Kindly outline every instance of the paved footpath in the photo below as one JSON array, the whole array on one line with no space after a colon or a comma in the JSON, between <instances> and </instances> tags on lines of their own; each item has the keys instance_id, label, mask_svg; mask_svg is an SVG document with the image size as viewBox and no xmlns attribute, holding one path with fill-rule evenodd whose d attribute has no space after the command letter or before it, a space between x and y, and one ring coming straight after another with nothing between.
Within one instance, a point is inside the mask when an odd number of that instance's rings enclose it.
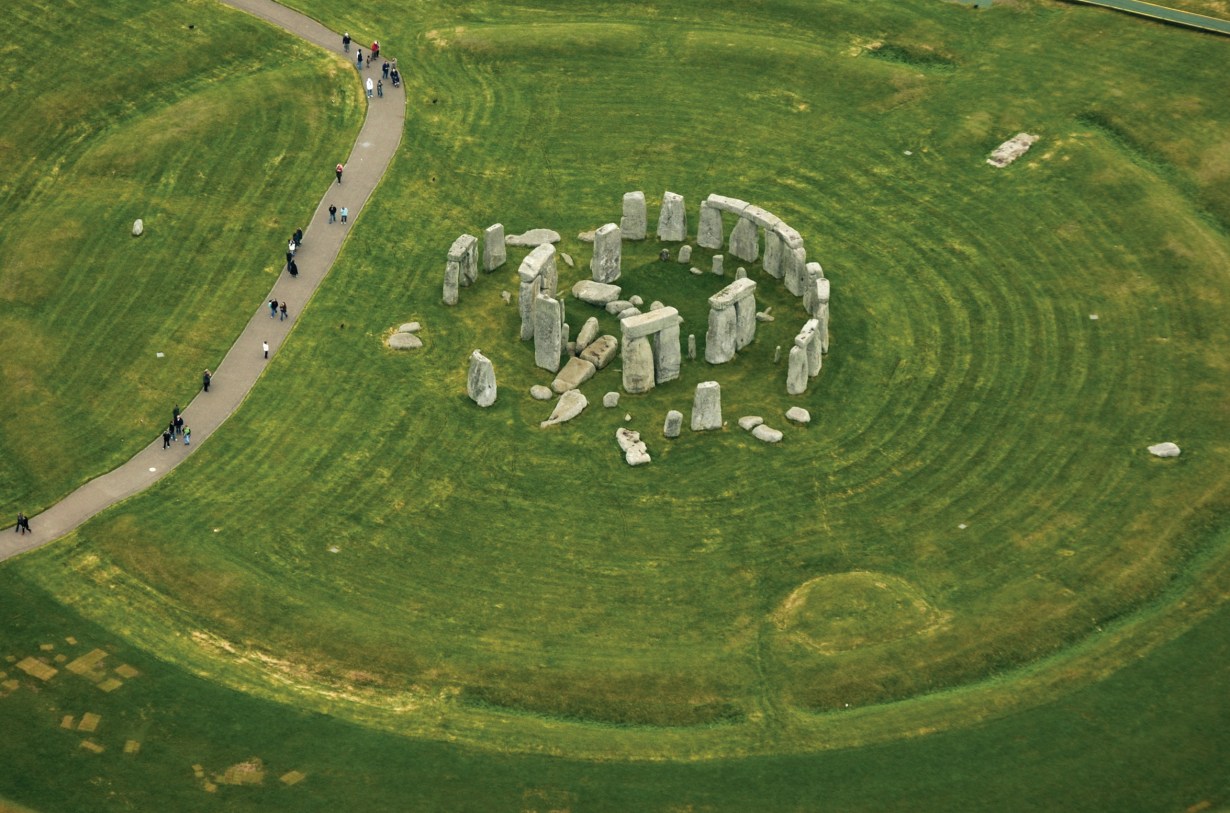
<instances>
[{"instance_id":1,"label":"paved footpath","mask_svg":"<svg viewBox=\"0 0 1230 813\"><path fill-rule=\"evenodd\" d=\"M161 435L131 460L84 485L29 521L33 532L20 535L11 529L0 535L0 561L41 546L67 534L103 510L150 487L190 455L238 408L269 363L263 358L262 341L268 341L272 358L339 254L348 230L360 220L365 204L395 155L403 132L406 106L404 80L400 89L385 81L385 96L368 101L366 118L350 155L344 161L343 183L337 185L333 167L342 157L324 157L320 168L321 186L328 186L309 224L301 224L305 234L296 258L300 273L296 279L283 272L271 291L254 306L254 315L215 371L209 393L200 393L182 412L192 432L192 446L176 443L164 450ZM342 52L341 36L309 18L269 0L218 0L224 4L252 14L328 51ZM328 224L328 204L348 207L350 225ZM268 300L287 301L289 316L285 321L269 318ZM380 79L380 69L374 66L360 72L360 78ZM269 246L269 252L283 251L283 243ZM283 239L288 239L295 226L288 226ZM354 69L354 42L349 62ZM171 419L169 405L165 420Z\"/></svg>"},{"instance_id":2,"label":"paved footpath","mask_svg":"<svg viewBox=\"0 0 1230 813\"><path fill-rule=\"evenodd\" d=\"M1230 35L1230 20L1226 20L1161 6L1141 0L1071 0L1075 2L1105 7L1174 24L1211 32Z\"/></svg>"}]
</instances>

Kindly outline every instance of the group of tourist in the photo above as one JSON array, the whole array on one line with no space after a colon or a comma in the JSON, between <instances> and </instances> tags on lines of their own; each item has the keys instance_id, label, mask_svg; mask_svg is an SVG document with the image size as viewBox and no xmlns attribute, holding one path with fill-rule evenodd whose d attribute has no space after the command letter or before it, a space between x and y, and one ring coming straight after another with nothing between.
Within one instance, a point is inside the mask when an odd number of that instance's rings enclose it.
<instances>
[{"instance_id":1,"label":"group of tourist","mask_svg":"<svg viewBox=\"0 0 1230 813\"><path fill-rule=\"evenodd\" d=\"M383 80L391 80L393 87L400 87L400 75L397 64L398 59L394 58L391 63L386 60L381 64L382 79L375 82L369 77L365 83L367 98L373 98L373 90L376 96L383 97ZM371 67L372 63L379 61L380 45L378 41L372 41L369 53L365 58L361 47L356 49L355 65L357 70L362 71ZM349 53L351 41L351 37L348 32L342 36L343 51Z\"/></svg>"},{"instance_id":2,"label":"group of tourist","mask_svg":"<svg viewBox=\"0 0 1230 813\"><path fill-rule=\"evenodd\" d=\"M172 443L182 438L185 447L191 444L191 429L187 426L178 404L177 403L173 409L172 419L163 433L163 449L169 448ZM205 370L205 376L208 381L209 371Z\"/></svg>"}]
</instances>

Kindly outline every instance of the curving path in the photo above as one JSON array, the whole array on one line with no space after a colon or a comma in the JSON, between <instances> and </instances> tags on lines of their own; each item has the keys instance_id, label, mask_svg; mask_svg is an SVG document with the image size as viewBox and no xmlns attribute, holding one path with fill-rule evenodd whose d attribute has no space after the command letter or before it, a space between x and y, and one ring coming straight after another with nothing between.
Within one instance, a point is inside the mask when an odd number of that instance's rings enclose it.
<instances>
[{"instance_id":1,"label":"curving path","mask_svg":"<svg viewBox=\"0 0 1230 813\"><path fill-rule=\"evenodd\" d=\"M263 358L262 341L269 341L271 359L338 256L348 231L359 219L365 205L395 155L401 139L406 114L405 82L400 88L385 87L385 96L368 102L366 118L348 158L341 186L335 183L332 169L337 159L325 158L320 175L330 183L304 232L303 244L296 257L301 271L296 279L283 272L214 373L210 393L200 393L182 412L196 442L187 447L178 442L163 450L161 436L123 465L88 482L45 511L29 519L33 533L20 534L10 531L0 535L0 562L64 536L101 511L150 487L187 458L238 408L269 363ZM218 0L224 4L259 17L308 42L341 53L341 36L309 18L269 0ZM328 224L329 203L349 209L351 225ZM269 319L268 300L287 301L289 316L285 321ZM378 68L363 71L360 78L379 78Z\"/></svg>"},{"instance_id":2,"label":"curving path","mask_svg":"<svg viewBox=\"0 0 1230 813\"><path fill-rule=\"evenodd\" d=\"M1230 21L1156 5L1142 0L1068 0L1072 2L1099 6L1183 26L1230 36Z\"/></svg>"}]
</instances>

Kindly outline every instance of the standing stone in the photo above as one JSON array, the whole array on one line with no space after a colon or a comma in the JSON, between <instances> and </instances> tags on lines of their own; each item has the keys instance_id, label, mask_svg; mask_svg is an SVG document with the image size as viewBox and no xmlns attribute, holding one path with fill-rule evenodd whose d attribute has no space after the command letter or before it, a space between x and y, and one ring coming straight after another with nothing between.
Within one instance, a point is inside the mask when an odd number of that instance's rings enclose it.
<instances>
[{"instance_id":1,"label":"standing stone","mask_svg":"<svg viewBox=\"0 0 1230 813\"><path fill-rule=\"evenodd\" d=\"M591 274L594 281L609 284L619 279L621 268L621 251L622 239L619 227L613 223L608 223L599 228L595 234L594 249L591 261Z\"/></svg>"},{"instance_id":2,"label":"standing stone","mask_svg":"<svg viewBox=\"0 0 1230 813\"><path fill-rule=\"evenodd\" d=\"M653 335L652 343L654 358L655 380L658 385L679 378L681 368L680 327L676 325L664 328Z\"/></svg>"},{"instance_id":3,"label":"standing stone","mask_svg":"<svg viewBox=\"0 0 1230 813\"><path fill-rule=\"evenodd\" d=\"M497 399L497 388L493 364L478 350L474 350L471 354L467 379L467 392L469 397L481 407L490 407Z\"/></svg>"},{"instance_id":4,"label":"standing stone","mask_svg":"<svg viewBox=\"0 0 1230 813\"><path fill-rule=\"evenodd\" d=\"M458 296L460 273L460 267L459 263L449 258L446 264L443 286L443 303L450 306L458 304Z\"/></svg>"},{"instance_id":5,"label":"standing stone","mask_svg":"<svg viewBox=\"0 0 1230 813\"><path fill-rule=\"evenodd\" d=\"M630 240L645 240L647 233L647 223L646 200L642 191L624 193L620 228L623 239Z\"/></svg>"},{"instance_id":6,"label":"standing stone","mask_svg":"<svg viewBox=\"0 0 1230 813\"><path fill-rule=\"evenodd\" d=\"M473 235L463 234L457 238L449 249L448 262L457 262L459 269L459 279L461 287L467 287L477 279L477 239Z\"/></svg>"},{"instance_id":7,"label":"standing stone","mask_svg":"<svg viewBox=\"0 0 1230 813\"><path fill-rule=\"evenodd\" d=\"M590 317L584 324L577 336L576 341L576 349L578 353L582 351L598 337L600 328L597 317Z\"/></svg>"},{"instance_id":8,"label":"standing stone","mask_svg":"<svg viewBox=\"0 0 1230 813\"><path fill-rule=\"evenodd\" d=\"M775 347L773 359L773 363L776 364L780 362L782 347L779 345Z\"/></svg>"},{"instance_id":9,"label":"standing stone","mask_svg":"<svg viewBox=\"0 0 1230 813\"><path fill-rule=\"evenodd\" d=\"M648 337L642 336L629 340L625 339L621 352L623 388L627 393L637 394L647 392L655 386L653 351Z\"/></svg>"},{"instance_id":10,"label":"standing stone","mask_svg":"<svg viewBox=\"0 0 1230 813\"><path fill-rule=\"evenodd\" d=\"M785 246L782 237L775 231L766 229L764 256L762 266L765 272L776 279L782 279L782 263Z\"/></svg>"},{"instance_id":11,"label":"standing stone","mask_svg":"<svg viewBox=\"0 0 1230 813\"><path fill-rule=\"evenodd\" d=\"M678 253L678 262L681 264L689 264L692 256L692 248L690 244L686 244L681 246Z\"/></svg>"},{"instance_id":12,"label":"standing stone","mask_svg":"<svg viewBox=\"0 0 1230 813\"><path fill-rule=\"evenodd\" d=\"M736 326L735 347L736 351L743 349L753 341L755 336L757 323L756 316L756 301L753 294L746 298L736 302L734 308L736 315Z\"/></svg>"},{"instance_id":13,"label":"standing stone","mask_svg":"<svg viewBox=\"0 0 1230 813\"><path fill-rule=\"evenodd\" d=\"M723 242L723 226L721 216L721 210L713 206L707 201L702 201L700 208L700 212L697 241L698 245L708 249L721 249Z\"/></svg>"},{"instance_id":14,"label":"standing stone","mask_svg":"<svg viewBox=\"0 0 1230 813\"><path fill-rule=\"evenodd\" d=\"M484 231L483 256L483 271L490 272L506 263L506 252L504 228L502 224L497 223L490 226Z\"/></svg>"},{"instance_id":15,"label":"standing stone","mask_svg":"<svg viewBox=\"0 0 1230 813\"><path fill-rule=\"evenodd\" d=\"M786 250L782 263L785 286L790 293L796 296L802 296L804 289L804 280L806 261L806 249L801 247Z\"/></svg>"},{"instance_id":16,"label":"standing stone","mask_svg":"<svg viewBox=\"0 0 1230 813\"><path fill-rule=\"evenodd\" d=\"M822 361L822 352L818 320L812 319L807 321L795 340L796 346L802 347L806 354L809 377L814 377L820 372Z\"/></svg>"},{"instance_id":17,"label":"standing stone","mask_svg":"<svg viewBox=\"0 0 1230 813\"><path fill-rule=\"evenodd\" d=\"M676 410L670 410L666 415L663 429L663 433L666 438L677 438L680 434L683 417L682 413Z\"/></svg>"},{"instance_id":18,"label":"standing stone","mask_svg":"<svg viewBox=\"0 0 1230 813\"><path fill-rule=\"evenodd\" d=\"M788 357L787 392L791 395L799 395L805 393L808 380L808 375L806 351L797 345L790 349Z\"/></svg>"},{"instance_id":19,"label":"standing stone","mask_svg":"<svg viewBox=\"0 0 1230 813\"><path fill-rule=\"evenodd\" d=\"M533 314L534 332L533 337L535 348L535 363L540 368L556 373L560 367L560 359L564 343L562 332L562 320L563 306L561 302L541 293L534 302Z\"/></svg>"},{"instance_id":20,"label":"standing stone","mask_svg":"<svg viewBox=\"0 0 1230 813\"><path fill-rule=\"evenodd\" d=\"M689 334L688 336L687 345L688 349L687 351L689 360L695 361L697 356L697 344L695 334Z\"/></svg>"},{"instance_id":21,"label":"standing stone","mask_svg":"<svg viewBox=\"0 0 1230 813\"><path fill-rule=\"evenodd\" d=\"M803 286L803 302L804 308L809 315L815 317L823 295L823 301L828 302L828 281L823 279L823 272L819 262L807 262L804 268Z\"/></svg>"},{"instance_id":22,"label":"standing stone","mask_svg":"<svg viewBox=\"0 0 1230 813\"><path fill-rule=\"evenodd\" d=\"M657 235L660 240L680 242L687 238L687 223L683 197L675 193L668 191L664 193L657 231Z\"/></svg>"},{"instance_id":23,"label":"standing stone","mask_svg":"<svg viewBox=\"0 0 1230 813\"><path fill-rule=\"evenodd\" d=\"M709 316L708 329L706 336L705 359L709 364L720 364L728 362L734 357L736 349L737 316L734 307L725 307L721 309L711 309Z\"/></svg>"},{"instance_id":24,"label":"standing stone","mask_svg":"<svg viewBox=\"0 0 1230 813\"><path fill-rule=\"evenodd\" d=\"M142 219L139 218L134 221L132 228L132 235L135 237L142 236L144 228Z\"/></svg>"},{"instance_id":25,"label":"standing stone","mask_svg":"<svg viewBox=\"0 0 1230 813\"><path fill-rule=\"evenodd\" d=\"M746 279L748 275L746 270L747 269L741 266L736 269L735 278L736 280L741 279Z\"/></svg>"},{"instance_id":26,"label":"standing stone","mask_svg":"<svg viewBox=\"0 0 1230 813\"><path fill-rule=\"evenodd\" d=\"M824 303L819 306L816 318L821 345L821 352L827 354L829 350L829 305Z\"/></svg>"},{"instance_id":27,"label":"standing stone","mask_svg":"<svg viewBox=\"0 0 1230 813\"><path fill-rule=\"evenodd\" d=\"M704 431L722 428L721 398L720 385L715 381L709 381L698 384L695 391L691 423L691 430L696 431Z\"/></svg>"},{"instance_id":28,"label":"standing stone","mask_svg":"<svg viewBox=\"0 0 1230 813\"><path fill-rule=\"evenodd\" d=\"M724 255L718 254L713 256L712 261L712 273L716 275L723 276L724 274Z\"/></svg>"},{"instance_id":29,"label":"standing stone","mask_svg":"<svg viewBox=\"0 0 1230 813\"><path fill-rule=\"evenodd\" d=\"M741 216L731 233L729 248L731 254L747 262L755 262L759 256L759 250L758 229L755 223L749 217Z\"/></svg>"}]
</instances>

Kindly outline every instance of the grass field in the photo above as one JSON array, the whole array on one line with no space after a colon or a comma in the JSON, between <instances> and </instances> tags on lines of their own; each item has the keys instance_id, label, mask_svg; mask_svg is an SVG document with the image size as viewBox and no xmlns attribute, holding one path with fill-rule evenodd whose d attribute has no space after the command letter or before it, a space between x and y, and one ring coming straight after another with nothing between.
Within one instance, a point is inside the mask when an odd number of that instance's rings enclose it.
<instances>
[{"instance_id":1,"label":"grass field","mask_svg":"<svg viewBox=\"0 0 1230 813\"><path fill-rule=\"evenodd\" d=\"M351 797L376 810L408 805L444 809L1173 809L1230 804L1224 773L1227 561L1230 549L1226 327L1230 235L1230 79L1223 40L1067 5L1027 2L979 12L949 4L611 4L579 11L573 4L384 7L301 4L330 27L380 42L408 68L410 114L400 156L327 281L245 406L176 473L57 544L0 568L13 662L104 649L143 674L106 693L73 672L43 682L22 672L0 715L29 745L0 794L46 811L104 804L93 775L111 786L110 808L323 809ZM516 308L502 303L524 249L446 308L439 303L444 254L455 235L502 221L508 230L555 227L579 268L561 267L561 289L583 276L590 251L574 235L618 217L621 194L638 188L656 205L664 189L686 195L692 232L699 200L714 191L759 203L796 226L833 283L833 349L805 397L789 398L773 354L803 323L802 307L752 264L760 302L778 316L731 365L684 364L683 379L604 411L598 402L620 379L612 367L583 388L592 406L572 424L540 431L550 407L527 397L530 384L550 382L516 338ZM675 305L703 342L706 298L723 282L658 260L654 239L624 246L624 291ZM342 87L328 60L205 4L193 7L285 59L244 65L255 85L301 71L327 100ZM688 412L694 383L719 379L727 429L665 441L659 427L668 408ZM481 411L464 398L465 358L477 346L495 361L499 402ZM61 492L107 454L82 447L62 474L20 472L29 494ZM89 708L120 723L97 755L59 723ZM354 134L352 100L299 134L307 152ZM650 446L651 466L626 468L611 436L627 414ZM1022 129L1042 137L1026 158L1004 171L982 162L993 146ZM387 329L420 319L426 348L411 356L383 349ZM201 292L197 308L225 347L225 320L249 313ZM269 770L260 787L235 787L212 779L256 755ZM761 414L787 437L769 448L736 428L740 415ZM256 166L281 138L250 129L242 150ZM236 245L219 263L273 264L257 243ZM1185 448L1178 461L1153 460L1143 447L1166 439ZM14 416L4 438L40 435L32 417ZM157 109L135 111L134 132L159 132ZM286 219L311 207L318 192L288 195ZM66 401L94 398L88 378L74 376ZM780 417L795 403L812 411L805 430ZM573 329L595 310L569 299ZM303 796L278 776L307 773ZM127 739L142 740L140 759L123 760ZM48 329L45 313L25 313L31 329ZM145 340L121 322L116 337Z\"/></svg>"}]
</instances>

